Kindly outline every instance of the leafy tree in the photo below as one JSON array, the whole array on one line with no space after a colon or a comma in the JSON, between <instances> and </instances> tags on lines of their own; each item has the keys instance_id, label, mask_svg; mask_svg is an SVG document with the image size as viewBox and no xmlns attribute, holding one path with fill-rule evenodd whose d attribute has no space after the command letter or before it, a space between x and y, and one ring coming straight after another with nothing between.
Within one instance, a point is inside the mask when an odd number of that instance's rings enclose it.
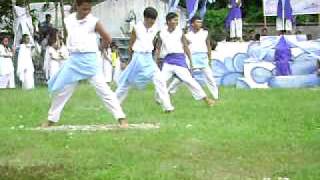
<instances>
[{"instance_id":1,"label":"leafy tree","mask_svg":"<svg viewBox=\"0 0 320 180\"><path fill-rule=\"evenodd\" d=\"M11 20L13 19L12 6L10 1L5 1L1 3L0 4L0 24L4 25L4 30L8 32L10 34L12 34L12 27L11 29L13 21Z\"/></svg>"},{"instance_id":2,"label":"leafy tree","mask_svg":"<svg viewBox=\"0 0 320 180\"><path fill-rule=\"evenodd\" d=\"M226 34L226 32L224 26L225 17L227 16L228 10L227 8L223 8L223 9L212 10L208 10L204 19L204 26L210 30L210 38L218 41L223 40Z\"/></svg>"}]
</instances>

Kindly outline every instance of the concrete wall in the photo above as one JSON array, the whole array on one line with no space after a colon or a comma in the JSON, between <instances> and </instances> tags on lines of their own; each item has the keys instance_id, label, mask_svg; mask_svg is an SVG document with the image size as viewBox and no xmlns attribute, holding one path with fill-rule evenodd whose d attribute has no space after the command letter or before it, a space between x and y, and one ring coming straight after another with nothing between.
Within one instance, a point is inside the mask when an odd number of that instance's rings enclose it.
<instances>
[{"instance_id":1,"label":"concrete wall","mask_svg":"<svg viewBox=\"0 0 320 180\"><path fill-rule=\"evenodd\" d=\"M110 34L114 37L124 37L128 35L121 31L121 26L126 32L128 25L126 22L127 19L131 10L136 14L136 18L137 22L143 20L143 11L146 7L151 6L157 9L158 13L158 18L156 23L158 27L162 27L165 23L165 17L168 11L168 0L105 0L105 1L96 5L92 9L92 13L100 19L107 29ZM184 25L186 21L186 10L182 9L179 9L178 12L180 16L180 22Z\"/></svg>"}]
</instances>

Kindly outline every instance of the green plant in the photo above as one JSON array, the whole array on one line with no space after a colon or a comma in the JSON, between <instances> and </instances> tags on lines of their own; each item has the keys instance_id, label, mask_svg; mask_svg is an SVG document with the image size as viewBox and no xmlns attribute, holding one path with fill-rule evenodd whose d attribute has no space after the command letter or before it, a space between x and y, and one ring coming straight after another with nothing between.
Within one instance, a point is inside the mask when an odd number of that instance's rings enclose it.
<instances>
[{"instance_id":1,"label":"green plant","mask_svg":"<svg viewBox=\"0 0 320 180\"><path fill-rule=\"evenodd\" d=\"M214 10L208 10L205 17L204 22L204 26L208 28L210 32L210 38L219 41L225 38L226 32L224 25L225 19L227 15L228 11L227 7L222 9Z\"/></svg>"}]
</instances>

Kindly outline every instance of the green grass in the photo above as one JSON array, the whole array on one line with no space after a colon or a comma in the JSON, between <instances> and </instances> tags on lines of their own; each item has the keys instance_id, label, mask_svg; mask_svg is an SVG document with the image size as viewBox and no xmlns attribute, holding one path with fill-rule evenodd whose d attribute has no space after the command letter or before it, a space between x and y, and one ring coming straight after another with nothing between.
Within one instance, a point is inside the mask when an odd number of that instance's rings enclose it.
<instances>
[{"instance_id":1,"label":"green grass","mask_svg":"<svg viewBox=\"0 0 320 180\"><path fill-rule=\"evenodd\" d=\"M132 90L124 104L124 109L131 123L152 123L157 122L161 123L161 128L156 130L122 130L103 132L40 132L24 130L28 127L37 127L46 117L49 104L49 99L46 88L40 88L32 91L12 90L0 90L0 179L148 179L199 179L203 180L222 179L255 179L287 177L294 180L299 179L303 180L320 178L320 89L289 89L245 90L230 88L221 88L221 100L218 105L209 108L202 102L194 101L188 91L183 87L172 99L177 111L171 114L164 114L159 107L153 100L153 91L151 86L145 91ZM60 124L89 124L116 123L112 116L107 112L91 87L83 83L77 90L65 108ZM25 128L19 128L22 124Z\"/></svg>"}]
</instances>

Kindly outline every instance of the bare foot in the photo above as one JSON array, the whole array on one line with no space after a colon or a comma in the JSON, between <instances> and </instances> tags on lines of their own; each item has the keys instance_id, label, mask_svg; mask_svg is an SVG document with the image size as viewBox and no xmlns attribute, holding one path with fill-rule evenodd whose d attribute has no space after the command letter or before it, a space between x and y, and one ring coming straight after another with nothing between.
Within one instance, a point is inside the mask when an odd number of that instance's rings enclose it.
<instances>
[{"instance_id":1,"label":"bare foot","mask_svg":"<svg viewBox=\"0 0 320 180\"><path fill-rule=\"evenodd\" d=\"M51 121L47 121L41 124L42 129L43 128L47 128L55 125L55 122Z\"/></svg>"},{"instance_id":2,"label":"bare foot","mask_svg":"<svg viewBox=\"0 0 320 180\"><path fill-rule=\"evenodd\" d=\"M121 118L119 119L118 120L120 129L121 128L128 128L129 127L128 122L126 118Z\"/></svg>"},{"instance_id":3,"label":"bare foot","mask_svg":"<svg viewBox=\"0 0 320 180\"><path fill-rule=\"evenodd\" d=\"M214 100L207 97L206 97L203 99L207 105L211 107L212 106L216 103L215 102Z\"/></svg>"}]
</instances>

